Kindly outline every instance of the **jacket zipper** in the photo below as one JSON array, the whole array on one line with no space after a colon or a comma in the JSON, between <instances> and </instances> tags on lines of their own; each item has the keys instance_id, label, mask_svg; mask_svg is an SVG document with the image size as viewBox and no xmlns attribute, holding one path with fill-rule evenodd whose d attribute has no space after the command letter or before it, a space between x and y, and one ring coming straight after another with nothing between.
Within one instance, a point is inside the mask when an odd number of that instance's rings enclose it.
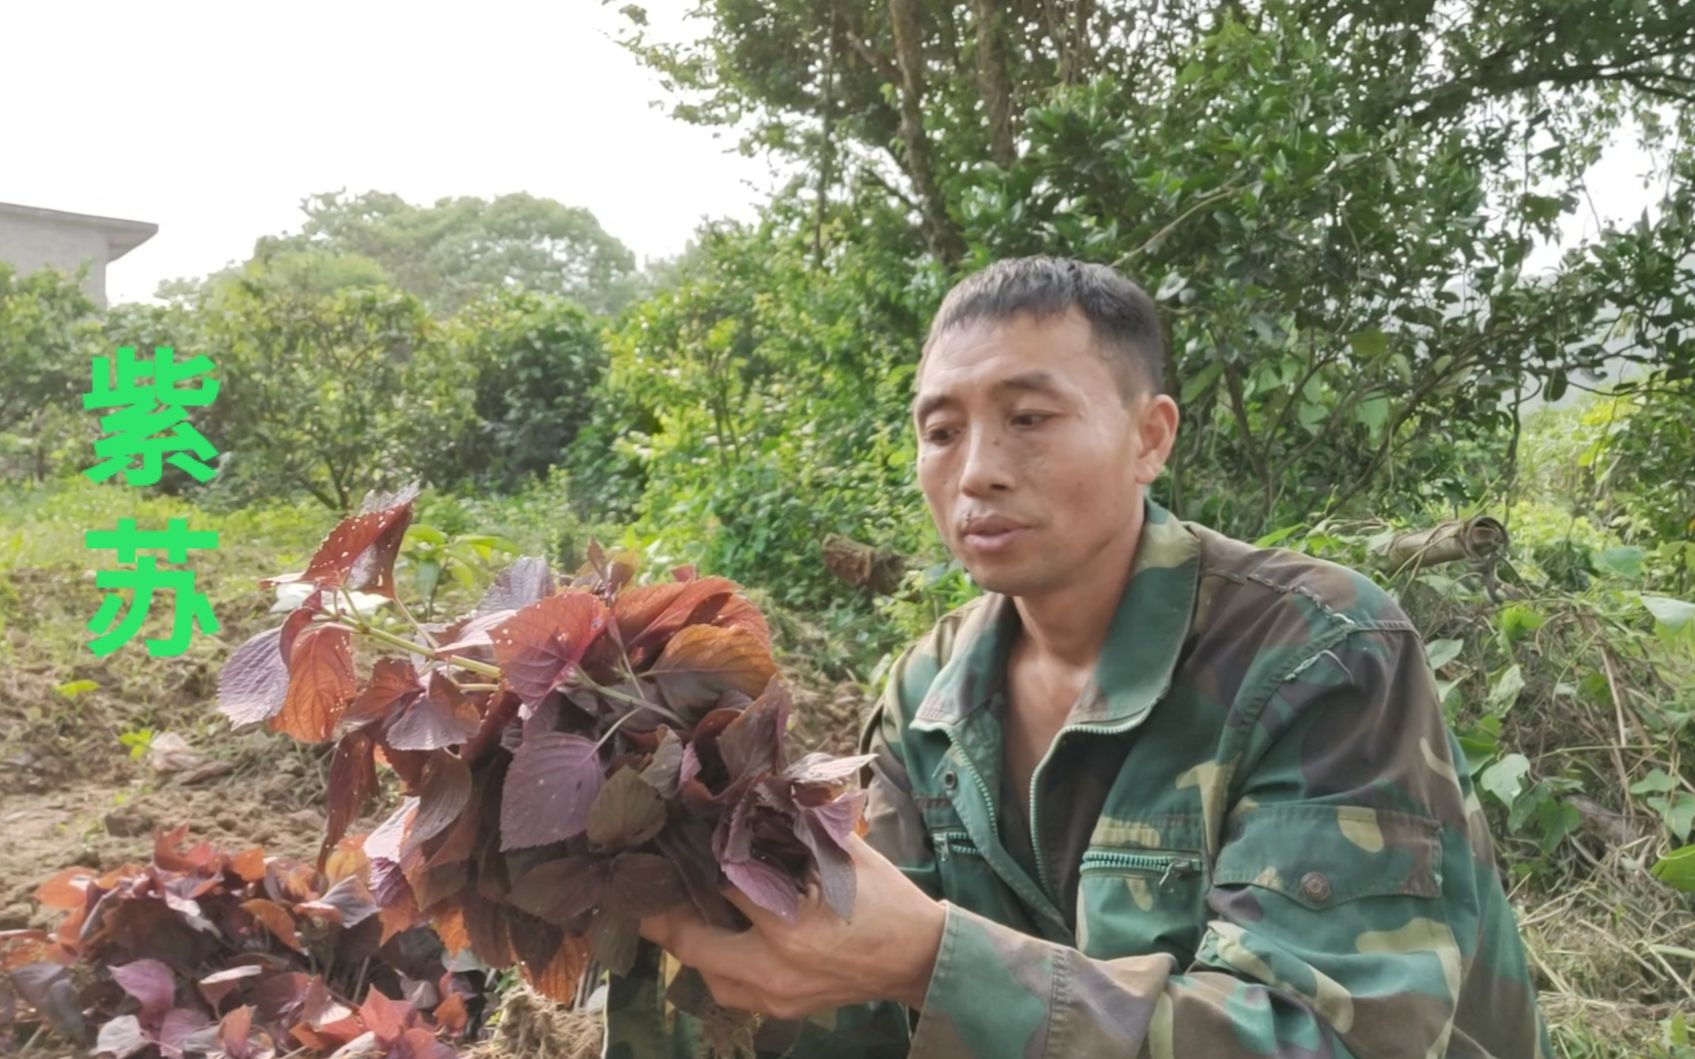
<instances>
[{"instance_id":1,"label":"jacket zipper","mask_svg":"<svg viewBox=\"0 0 1695 1059\"><path fill-rule=\"evenodd\" d=\"M1038 795L1043 768L1066 736L1072 733L1111 735L1120 734L1137 726L1145 718L1145 714L1140 718L1111 725L1078 725L1064 728L1057 735L1034 769L1031 777L1029 799L1029 823L1031 844L1038 876L1036 882L1044 894L1057 905L1058 898L1052 893L1039 832Z\"/></svg>"},{"instance_id":2,"label":"jacket zipper","mask_svg":"<svg viewBox=\"0 0 1695 1059\"><path fill-rule=\"evenodd\" d=\"M958 757L960 768L969 773L983 795L984 803L988 808L991 834L998 835L998 816L995 809L995 801L991 796L986 783L970 760L969 755L959 752Z\"/></svg>"},{"instance_id":3,"label":"jacket zipper","mask_svg":"<svg viewBox=\"0 0 1695 1059\"><path fill-rule=\"evenodd\" d=\"M1175 876L1199 873L1203 867L1201 859L1193 856L1169 853L1135 853L1119 851L1089 850L1082 855L1081 870L1086 871L1095 868L1159 875L1158 886L1163 889Z\"/></svg>"},{"instance_id":4,"label":"jacket zipper","mask_svg":"<svg viewBox=\"0 0 1695 1059\"><path fill-rule=\"evenodd\" d=\"M971 839L968 833L961 831L938 832L937 837L941 839L950 853L981 856L981 851Z\"/></svg>"},{"instance_id":5,"label":"jacket zipper","mask_svg":"<svg viewBox=\"0 0 1695 1059\"><path fill-rule=\"evenodd\" d=\"M983 797L983 804L988 807L989 825L989 834L998 840L999 833L998 814L995 808L996 803L989 790L987 783L966 754L960 753L958 757L960 768L970 775ZM1036 894L1052 906L1055 902L1044 879L1036 879ZM973 847L971 852L993 862L983 851ZM1058 912L1054 909L1053 918L1058 921ZM1014 884L1013 888L1016 893L1019 887ZM1035 830L1032 825L1032 838Z\"/></svg>"}]
</instances>

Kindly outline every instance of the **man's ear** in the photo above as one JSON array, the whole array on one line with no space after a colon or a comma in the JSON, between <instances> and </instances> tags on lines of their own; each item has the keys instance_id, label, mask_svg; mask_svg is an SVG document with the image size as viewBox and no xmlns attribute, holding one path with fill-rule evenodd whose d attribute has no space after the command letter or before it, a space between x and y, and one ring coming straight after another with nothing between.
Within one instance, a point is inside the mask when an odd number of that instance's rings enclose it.
<instances>
[{"instance_id":1,"label":"man's ear","mask_svg":"<svg viewBox=\"0 0 1695 1059\"><path fill-rule=\"evenodd\" d=\"M1147 487L1159 476L1167 461L1175 441L1180 421L1180 414L1175 401L1167 394L1143 395L1137 402L1136 429L1138 437L1138 451L1135 470L1137 482Z\"/></svg>"}]
</instances>

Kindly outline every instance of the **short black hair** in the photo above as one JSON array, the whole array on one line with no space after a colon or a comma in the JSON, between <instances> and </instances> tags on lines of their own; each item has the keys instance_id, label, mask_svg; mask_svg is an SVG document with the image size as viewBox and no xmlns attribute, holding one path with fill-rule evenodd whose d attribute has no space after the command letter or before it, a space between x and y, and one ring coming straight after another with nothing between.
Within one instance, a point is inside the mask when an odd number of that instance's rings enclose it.
<instances>
[{"instance_id":1,"label":"short black hair","mask_svg":"<svg viewBox=\"0 0 1695 1059\"><path fill-rule=\"evenodd\" d=\"M1046 255L1001 259L958 282L946 295L933 320L921 354L920 365L940 336L956 328L979 322L1002 322L1027 313L1042 321L1063 314L1075 306L1086 317L1102 355L1112 364L1126 400L1141 392L1164 393L1166 340L1155 304L1141 288L1109 266Z\"/></svg>"}]
</instances>

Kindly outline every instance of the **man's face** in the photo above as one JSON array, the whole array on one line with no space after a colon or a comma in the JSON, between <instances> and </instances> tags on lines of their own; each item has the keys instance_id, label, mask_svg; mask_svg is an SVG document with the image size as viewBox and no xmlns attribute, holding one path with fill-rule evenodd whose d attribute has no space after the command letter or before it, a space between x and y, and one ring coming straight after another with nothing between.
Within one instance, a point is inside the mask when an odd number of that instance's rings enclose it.
<instances>
[{"instance_id":1,"label":"man's face","mask_svg":"<svg viewBox=\"0 0 1695 1059\"><path fill-rule=\"evenodd\" d=\"M1007 321L971 324L944 334L932 347L920 373L913 409L918 437L917 477L942 538L983 588L1008 595L1035 596L1070 586L1096 573L1103 555L1110 555L1139 525L1143 487L1159 474L1176 427L1176 408L1169 398L1140 395L1126 402L1113 369L1097 351L1087 319L1076 310L1040 322L1025 313Z\"/></svg>"}]
</instances>

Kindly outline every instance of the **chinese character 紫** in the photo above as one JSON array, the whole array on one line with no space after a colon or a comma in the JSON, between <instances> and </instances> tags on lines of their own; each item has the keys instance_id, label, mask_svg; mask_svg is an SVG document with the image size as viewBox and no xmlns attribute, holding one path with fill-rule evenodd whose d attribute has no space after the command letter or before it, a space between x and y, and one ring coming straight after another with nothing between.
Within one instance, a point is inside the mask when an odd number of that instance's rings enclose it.
<instances>
[{"instance_id":1,"label":"chinese character \u7d2b","mask_svg":"<svg viewBox=\"0 0 1695 1059\"><path fill-rule=\"evenodd\" d=\"M98 483L122 472L128 485L145 486L159 483L163 463L169 463L203 484L217 473L206 461L215 458L219 452L188 420L188 408L209 405L219 393L219 381L206 375L214 368L211 359L203 354L178 363L172 347L156 347L151 358L138 358L134 347L117 347L115 370L112 360L96 356L92 366L92 390L82 396L85 409L116 409L101 415L100 428L106 436L95 442L95 453L102 461L82 473ZM198 382L191 389L182 385L190 382Z\"/></svg>"}]
</instances>

